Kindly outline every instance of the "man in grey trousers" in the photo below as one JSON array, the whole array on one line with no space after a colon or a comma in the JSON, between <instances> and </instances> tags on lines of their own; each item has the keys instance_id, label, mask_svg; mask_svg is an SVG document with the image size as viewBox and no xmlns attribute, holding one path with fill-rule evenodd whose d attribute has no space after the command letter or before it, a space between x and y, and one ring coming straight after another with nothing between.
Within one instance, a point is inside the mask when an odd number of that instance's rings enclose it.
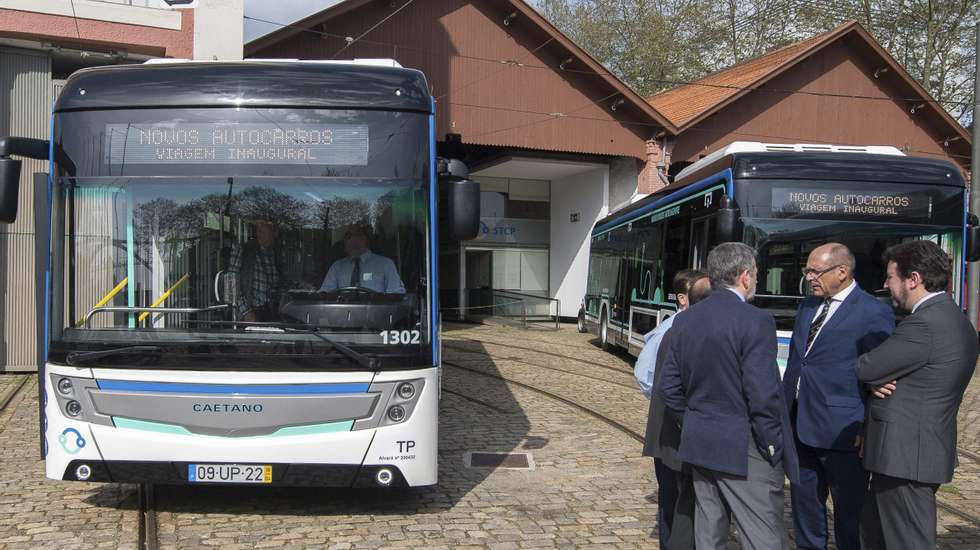
<instances>
[{"instance_id":1,"label":"man in grey trousers","mask_svg":"<svg viewBox=\"0 0 980 550\"><path fill-rule=\"evenodd\" d=\"M714 292L674 320L662 369L660 393L665 404L682 427L677 457L692 466L695 495L695 545L698 550L725 549L729 533L729 511L737 524L742 550L775 550L789 548L784 521L784 471L795 483L799 482L796 448L776 361L776 328L773 316L747 303L755 296L757 269L754 250L743 243L722 243L709 252L706 264Z\"/></svg>"},{"instance_id":2,"label":"man in grey trousers","mask_svg":"<svg viewBox=\"0 0 980 550\"><path fill-rule=\"evenodd\" d=\"M869 401L863 457L864 468L871 472L871 481L862 514L861 531L862 545L865 550L932 549L936 548L936 492L940 484L951 481L956 464L957 414L965 390L974 372L978 355L977 331L946 292L952 268L948 257L934 242L921 240L903 243L889 248L883 258L887 265L886 285L895 305L911 313L897 327L893 335L876 348L860 357L857 368L857 379L875 389L876 395L890 395Z\"/></svg>"}]
</instances>

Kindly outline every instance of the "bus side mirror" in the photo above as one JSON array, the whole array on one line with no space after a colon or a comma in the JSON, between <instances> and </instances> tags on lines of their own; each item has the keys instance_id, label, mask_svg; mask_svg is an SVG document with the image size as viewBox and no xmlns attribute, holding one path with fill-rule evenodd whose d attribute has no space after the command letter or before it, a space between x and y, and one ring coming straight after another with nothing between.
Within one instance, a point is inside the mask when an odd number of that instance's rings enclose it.
<instances>
[{"instance_id":1,"label":"bus side mirror","mask_svg":"<svg viewBox=\"0 0 980 550\"><path fill-rule=\"evenodd\" d=\"M0 157L0 223L15 223L18 208L19 190L19 183L22 161L18 159L4 158Z\"/></svg>"},{"instance_id":2,"label":"bus side mirror","mask_svg":"<svg viewBox=\"0 0 980 550\"><path fill-rule=\"evenodd\" d=\"M447 187L447 211L448 233L450 238L455 241L473 240L478 235L480 219L480 187L478 183L469 179L468 167L461 160L441 158L438 161L438 175L441 183Z\"/></svg>"},{"instance_id":3,"label":"bus side mirror","mask_svg":"<svg viewBox=\"0 0 980 550\"><path fill-rule=\"evenodd\" d=\"M0 137L0 223L13 223L16 219L19 194L19 183L21 168L21 160L13 159L9 155L17 155L40 160L47 160L49 156L48 149L50 144L48 140L7 136L9 137Z\"/></svg>"},{"instance_id":4,"label":"bus side mirror","mask_svg":"<svg viewBox=\"0 0 980 550\"><path fill-rule=\"evenodd\" d=\"M467 179L448 182L448 221L450 238L455 241L462 241L474 239L478 235L480 219L480 183Z\"/></svg>"},{"instance_id":5,"label":"bus side mirror","mask_svg":"<svg viewBox=\"0 0 980 550\"><path fill-rule=\"evenodd\" d=\"M969 214L968 221L966 228L966 261L973 262L980 260L980 221L975 214Z\"/></svg>"},{"instance_id":6,"label":"bus side mirror","mask_svg":"<svg viewBox=\"0 0 980 550\"><path fill-rule=\"evenodd\" d=\"M733 200L725 194L721 199L717 213L716 236L715 234L716 243L733 242L741 241L741 231L740 210L734 200Z\"/></svg>"}]
</instances>

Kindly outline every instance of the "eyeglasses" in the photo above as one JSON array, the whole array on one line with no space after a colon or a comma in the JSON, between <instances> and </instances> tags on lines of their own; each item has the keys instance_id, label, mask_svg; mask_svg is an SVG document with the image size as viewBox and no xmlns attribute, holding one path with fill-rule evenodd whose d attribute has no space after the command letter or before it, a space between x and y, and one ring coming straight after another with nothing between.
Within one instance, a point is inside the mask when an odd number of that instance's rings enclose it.
<instances>
[{"instance_id":1,"label":"eyeglasses","mask_svg":"<svg viewBox=\"0 0 980 550\"><path fill-rule=\"evenodd\" d=\"M810 278L818 278L824 274L832 270L842 266L844 264L837 264L822 270L818 270L810 268L803 269L803 273L805 277Z\"/></svg>"}]
</instances>

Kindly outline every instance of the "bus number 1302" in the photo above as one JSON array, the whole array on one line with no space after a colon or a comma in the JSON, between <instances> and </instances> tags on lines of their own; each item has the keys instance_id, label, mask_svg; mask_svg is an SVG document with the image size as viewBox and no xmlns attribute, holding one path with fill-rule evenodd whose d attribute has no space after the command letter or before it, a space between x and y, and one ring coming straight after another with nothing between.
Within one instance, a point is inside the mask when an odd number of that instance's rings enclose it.
<instances>
[{"instance_id":1,"label":"bus number 1302","mask_svg":"<svg viewBox=\"0 0 980 550\"><path fill-rule=\"evenodd\" d=\"M381 331L382 344L389 344L397 345L401 344L420 344L420 330L403 331L391 330L390 331Z\"/></svg>"}]
</instances>

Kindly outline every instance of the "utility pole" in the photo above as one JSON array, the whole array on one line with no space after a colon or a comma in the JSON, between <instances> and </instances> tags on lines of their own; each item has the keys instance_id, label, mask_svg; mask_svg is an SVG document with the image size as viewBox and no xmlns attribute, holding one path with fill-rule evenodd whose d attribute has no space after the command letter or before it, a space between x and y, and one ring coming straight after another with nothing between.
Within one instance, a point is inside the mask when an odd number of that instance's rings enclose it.
<instances>
[{"instance_id":1,"label":"utility pole","mask_svg":"<svg viewBox=\"0 0 980 550\"><path fill-rule=\"evenodd\" d=\"M970 212L980 216L980 17L977 17L975 61L975 94L973 100L972 144L971 165ZM980 314L980 268L980 262L968 263L968 284L967 291L968 311L971 322L978 328L978 314ZM976 10L980 13L980 6Z\"/></svg>"}]
</instances>

